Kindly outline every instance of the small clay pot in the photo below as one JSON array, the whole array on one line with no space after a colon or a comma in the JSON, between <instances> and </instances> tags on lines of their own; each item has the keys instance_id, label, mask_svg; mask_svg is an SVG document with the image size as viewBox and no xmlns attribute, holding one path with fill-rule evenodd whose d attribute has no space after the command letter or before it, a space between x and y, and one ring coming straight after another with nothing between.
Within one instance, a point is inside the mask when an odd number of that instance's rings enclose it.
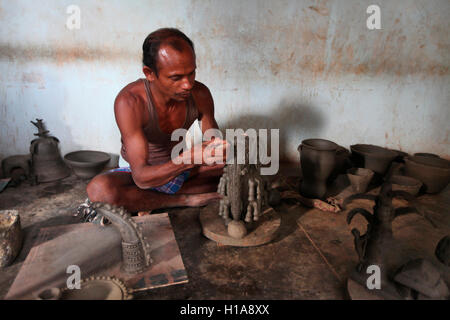
<instances>
[{"instance_id":1,"label":"small clay pot","mask_svg":"<svg viewBox=\"0 0 450 320\"><path fill-rule=\"evenodd\" d=\"M17 210L2 210L0 213L0 267L6 267L12 264L15 259L18 255L22 247L23 238L23 234L21 229L20 218Z\"/></svg>"},{"instance_id":2,"label":"small clay pot","mask_svg":"<svg viewBox=\"0 0 450 320\"><path fill-rule=\"evenodd\" d=\"M358 193L362 193L366 192L368 186L373 177L374 173L372 170L364 168L352 168L348 170L347 171L347 175L350 181L353 191L357 192Z\"/></svg>"},{"instance_id":3,"label":"small clay pot","mask_svg":"<svg viewBox=\"0 0 450 320\"><path fill-rule=\"evenodd\" d=\"M360 166L369 169L382 176L385 174L391 163L395 159L399 156L399 153L388 149L373 145L367 144L358 144L350 146L352 153L356 156L357 160L357 166Z\"/></svg>"},{"instance_id":4,"label":"small clay pot","mask_svg":"<svg viewBox=\"0 0 450 320\"><path fill-rule=\"evenodd\" d=\"M327 180L335 167L336 151L338 149L338 145L332 141L321 139L308 139L302 141L302 144L297 148L300 153L300 159L303 178L300 188L300 193L306 197L319 199L323 197L327 190Z\"/></svg>"},{"instance_id":5,"label":"small clay pot","mask_svg":"<svg viewBox=\"0 0 450 320\"><path fill-rule=\"evenodd\" d=\"M423 184L420 180L411 177L398 175L394 175L389 178L389 182L393 183L392 184L392 190L395 191L399 190L401 191L405 191L409 193L415 197L418 193Z\"/></svg>"},{"instance_id":6,"label":"small clay pot","mask_svg":"<svg viewBox=\"0 0 450 320\"><path fill-rule=\"evenodd\" d=\"M105 166L111 159L110 155L104 152L96 151L82 150L84 151L77 151L66 154L64 157L65 160L73 170L76 176L85 179L89 179L97 175L103 170Z\"/></svg>"},{"instance_id":7,"label":"small clay pot","mask_svg":"<svg viewBox=\"0 0 450 320\"><path fill-rule=\"evenodd\" d=\"M443 190L447 186L450 181L450 161L441 158L422 156L413 156L405 159L405 175L415 178L423 182L424 186L424 191L427 193L437 193Z\"/></svg>"}]
</instances>

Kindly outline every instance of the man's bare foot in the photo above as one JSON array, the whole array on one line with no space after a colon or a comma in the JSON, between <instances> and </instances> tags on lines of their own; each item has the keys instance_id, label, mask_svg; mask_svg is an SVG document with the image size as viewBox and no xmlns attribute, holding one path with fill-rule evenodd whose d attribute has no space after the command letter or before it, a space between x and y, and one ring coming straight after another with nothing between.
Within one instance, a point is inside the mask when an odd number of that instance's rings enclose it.
<instances>
[{"instance_id":1,"label":"man's bare foot","mask_svg":"<svg viewBox=\"0 0 450 320\"><path fill-rule=\"evenodd\" d=\"M187 206L192 207L197 207L204 206L214 201L222 198L222 196L216 192L212 192L210 193L196 194L192 194L186 195L187 197Z\"/></svg>"},{"instance_id":2,"label":"man's bare foot","mask_svg":"<svg viewBox=\"0 0 450 320\"><path fill-rule=\"evenodd\" d=\"M149 211L140 211L138 212L138 216L143 216L151 214L152 210L147 210Z\"/></svg>"}]
</instances>

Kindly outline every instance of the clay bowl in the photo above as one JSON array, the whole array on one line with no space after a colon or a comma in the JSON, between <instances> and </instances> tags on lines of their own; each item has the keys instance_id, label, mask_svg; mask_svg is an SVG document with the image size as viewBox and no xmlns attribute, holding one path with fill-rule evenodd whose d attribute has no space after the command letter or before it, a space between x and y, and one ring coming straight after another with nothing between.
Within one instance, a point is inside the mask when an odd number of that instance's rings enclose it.
<instances>
[{"instance_id":1,"label":"clay bowl","mask_svg":"<svg viewBox=\"0 0 450 320\"><path fill-rule=\"evenodd\" d=\"M20 221L20 217L17 210L1 210L0 213L0 268L6 267L12 264L15 259L18 255L22 247L23 237Z\"/></svg>"},{"instance_id":2,"label":"clay bowl","mask_svg":"<svg viewBox=\"0 0 450 320\"><path fill-rule=\"evenodd\" d=\"M372 170L364 168L352 168L348 170L347 171L347 175L350 181L353 191L357 192L358 193L362 193L366 192L368 186L374 174Z\"/></svg>"},{"instance_id":3,"label":"clay bowl","mask_svg":"<svg viewBox=\"0 0 450 320\"><path fill-rule=\"evenodd\" d=\"M103 170L105 166L110 160L110 155L104 152L96 151L82 150L84 151L77 151L66 154L64 158L66 162L73 170L76 176L81 178L88 179L93 177L98 174Z\"/></svg>"},{"instance_id":4,"label":"clay bowl","mask_svg":"<svg viewBox=\"0 0 450 320\"><path fill-rule=\"evenodd\" d=\"M409 193L414 196L416 196L422 186L422 182L417 179L411 177L398 175L394 175L390 177L388 181L392 183L392 190L397 191L395 190L405 191Z\"/></svg>"},{"instance_id":5,"label":"clay bowl","mask_svg":"<svg viewBox=\"0 0 450 320\"><path fill-rule=\"evenodd\" d=\"M414 156L423 156L428 157L439 158L441 157L437 155L432 153L415 153Z\"/></svg>"},{"instance_id":6,"label":"clay bowl","mask_svg":"<svg viewBox=\"0 0 450 320\"><path fill-rule=\"evenodd\" d=\"M391 162L400 155L396 152L388 149L373 145L365 144L358 144L350 146L352 153L356 155L357 160L359 160L359 166L369 169L381 175L385 174L391 163ZM361 161L363 162L361 165Z\"/></svg>"},{"instance_id":7,"label":"clay bowl","mask_svg":"<svg viewBox=\"0 0 450 320\"><path fill-rule=\"evenodd\" d=\"M413 156L405 159L405 175L415 178L423 182L424 186L424 191L427 193L437 193L443 190L447 186L450 181L450 161L440 158L424 156Z\"/></svg>"}]
</instances>

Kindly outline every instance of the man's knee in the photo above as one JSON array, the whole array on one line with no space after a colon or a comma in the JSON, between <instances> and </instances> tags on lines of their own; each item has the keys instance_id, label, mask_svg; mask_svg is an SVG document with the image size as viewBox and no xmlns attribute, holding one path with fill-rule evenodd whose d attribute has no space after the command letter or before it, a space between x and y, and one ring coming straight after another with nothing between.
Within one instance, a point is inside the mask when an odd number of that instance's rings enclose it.
<instances>
[{"instance_id":1,"label":"man's knee","mask_svg":"<svg viewBox=\"0 0 450 320\"><path fill-rule=\"evenodd\" d=\"M119 186L114 183L113 179L107 175L98 175L91 180L87 186L86 190L89 198L91 202L102 202L107 203L114 204L118 205L120 201L120 193Z\"/></svg>"}]
</instances>

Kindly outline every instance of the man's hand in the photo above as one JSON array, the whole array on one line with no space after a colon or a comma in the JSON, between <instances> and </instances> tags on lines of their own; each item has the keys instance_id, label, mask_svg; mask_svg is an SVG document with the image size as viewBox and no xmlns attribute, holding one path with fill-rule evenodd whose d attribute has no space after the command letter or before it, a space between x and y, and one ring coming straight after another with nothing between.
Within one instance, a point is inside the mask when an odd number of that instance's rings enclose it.
<instances>
[{"instance_id":1,"label":"man's hand","mask_svg":"<svg viewBox=\"0 0 450 320\"><path fill-rule=\"evenodd\" d=\"M204 165L225 164L227 157L227 151L230 145L227 141L217 138L212 139L214 140L204 142L200 144L195 145L192 149L188 150L189 154L191 158L191 163Z\"/></svg>"}]
</instances>

